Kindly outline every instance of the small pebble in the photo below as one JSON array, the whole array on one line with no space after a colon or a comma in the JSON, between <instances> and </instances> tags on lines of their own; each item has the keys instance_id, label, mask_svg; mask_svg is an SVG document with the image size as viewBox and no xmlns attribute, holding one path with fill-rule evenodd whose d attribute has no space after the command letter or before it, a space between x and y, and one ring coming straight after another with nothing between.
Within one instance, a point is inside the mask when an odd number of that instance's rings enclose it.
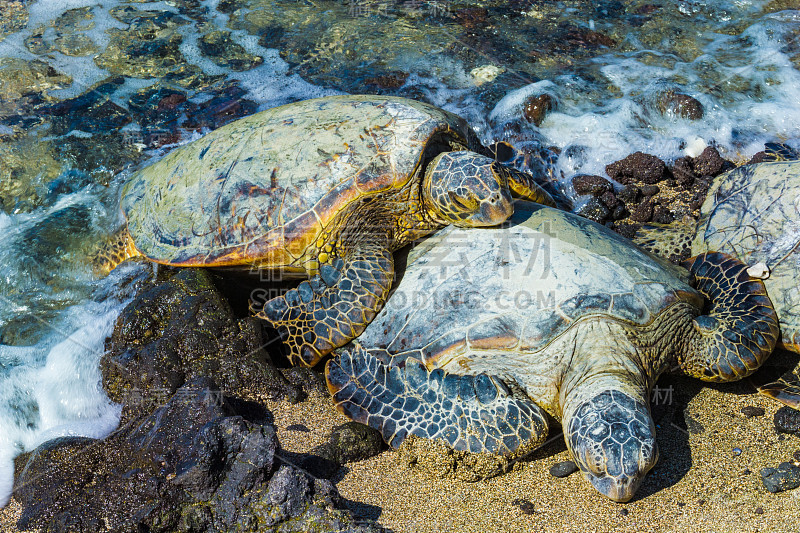
<instances>
[{"instance_id":1,"label":"small pebble","mask_svg":"<svg viewBox=\"0 0 800 533\"><path fill-rule=\"evenodd\" d=\"M759 514L760 515L764 513L764 511L762 507L757 507L755 510L755 514Z\"/></svg>"},{"instance_id":2,"label":"small pebble","mask_svg":"<svg viewBox=\"0 0 800 533\"><path fill-rule=\"evenodd\" d=\"M514 499L511 503L519 508L522 513L528 515L535 514L535 509L533 503L525 499Z\"/></svg>"},{"instance_id":3,"label":"small pebble","mask_svg":"<svg viewBox=\"0 0 800 533\"><path fill-rule=\"evenodd\" d=\"M697 505L703 505L707 502L706 501L705 499L699 499L697 503L699 504Z\"/></svg>"},{"instance_id":4,"label":"small pebble","mask_svg":"<svg viewBox=\"0 0 800 533\"><path fill-rule=\"evenodd\" d=\"M769 492L776 493L800 487L800 468L788 462L783 462L776 468L765 468L761 470L762 483Z\"/></svg>"},{"instance_id":5,"label":"small pebble","mask_svg":"<svg viewBox=\"0 0 800 533\"><path fill-rule=\"evenodd\" d=\"M551 475L558 478L562 478L566 477L575 472L579 470L577 466L573 461L564 461L555 464L551 467L549 471Z\"/></svg>"},{"instance_id":6,"label":"small pebble","mask_svg":"<svg viewBox=\"0 0 800 533\"><path fill-rule=\"evenodd\" d=\"M737 456L741 455L742 451L740 448L736 447L737 448L733 448L733 453L736 457Z\"/></svg>"},{"instance_id":7,"label":"small pebble","mask_svg":"<svg viewBox=\"0 0 800 533\"><path fill-rule=\"evenodd\" d=\"M793 453L793 457L796 461L800 461L800 450L798 450Z\"/></svg>"},{"instance_id":8,"label":"small pebble","mask_svg":"<svg viewBox=\"0 0 800 533\"><path fill-rule=\"evenodd\" d=\"M800 431L800 411L791 408L787 406L784 406L775 413L773 420L775 427L779 432L786 433L795 433Z\"/></svg>"},{"instance_id":9,"label":"small pebble","mask_svg":"<svg viewBox=\"0 0 800 533\"><path fill-rule=\"evenodd\" d=\"M742 473L742 475L748 475L752 473L753 472L749 469L745 469Z\"/></svg>"},{"instance_id":10,"label":"small pebble","mask_svg":"<svg viewBox=\"0 0 800 533\"><path fill-rule=\"evenodd\" d=\"M765 410L763 408L752 406L746 406L741 409L741 413L748 418L762 416L765 414Z\"/></svg>"},{"instance_id":11,"label":"small pebble","mask_svg":"<svg viewBox=\"0 0 800 533\"><path fill-rule=\"evenodd\" d=\"M309 432L310 432L310 429L306 426L302 424L292 424L288 426L287 425L286 430L290 431Z\"/></svg>"},{"instance_id":12,"label":"small pebble","mask_svg":"<svg viewBox=\"0 0 800 533\"><path fill-rule=\"evenodd\" d=\"M619 516L624 517L628 515L629 513L628 509L624 508L619 511Z\"/></svg>"},{"instance_id":13,"label":"small pebble","mask_svg":"<svg viewBox=\"0 0 800 533\"><path fill-rule=\"evenodd\" d=\"M660 188L656 185L643 185L640 189L642 196L654 196L660 192Z\"/></svg>"}]
</instances>

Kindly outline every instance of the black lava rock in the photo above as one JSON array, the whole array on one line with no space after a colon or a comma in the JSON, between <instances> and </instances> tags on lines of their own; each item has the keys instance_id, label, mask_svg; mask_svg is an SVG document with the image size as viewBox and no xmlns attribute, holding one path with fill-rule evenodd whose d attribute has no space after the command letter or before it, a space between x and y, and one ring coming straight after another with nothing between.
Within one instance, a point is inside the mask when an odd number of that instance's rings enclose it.
<instances>
[{"instance_id":1,"label":"black lava rock","mask_svg":"<svg viewBox=\"0 0 800 533\"><path fill-rule=\"evenodd\" d=\"M599 199L593 197L582 207L578 210L577 214L594 221L600 224L604 224L609 218L611 214L611 210Z\"/></svg>"},{"instance_id":2,"label":"black lava rock","mask_svg":"<svg viewBox=\"0 0 800 533\"><path fill-rule=\"evenodd\" d=\"M640 152L636 152L621 160L610 164L606 166L606 173L613 179L624 185L635 183L655 184L664 179L667 173L667 168L663 161L656 156Z\"/></svg>"},{"instance_id":3,"label":"black lava rock","mask_svg":"<svg viewBox=\"0 0 800 533\"><path fill-rule=\"evenodd\" d=\"M660 94L656 104L659 111L666 116L675 116L692 120L696 120L702 118L704 114L704 109L701 103L691 96L681 93L673 91L667 91Z\"/></svg>"},{"instance_id":4,"label":"black lava rock","mask_svg":"<svg viewBox=\"0 0 800 533\"><path fill-rule=\"evenodd\" d=\"M642 223L651 221L653 216L653 212L654 206L652 201L646 200L639 204L631 214L630 217L631 220Z\"/></svg>"},{"instance_id":5,"label":"black lava rock","mask_svg":"<svg viewBox=\"0 0 800 533\"><path fill-rule=\"evenodd\" d=\"M637 204L641 200L642 196L641 189L635 185L627 185L620 191L616 193L617 198L627 204Z\"/></svg>"},{"instance_id":6,"label":"black lava rock","mask_svg":"<svg viewBox=\"0 0 800 533\"><path fill-rule=\"evenodd\" d=\"M735 168L733 164L722 158L716 148L710 146L705 148L701 154L692 161L692 166L695 173L699 176L709 176L714 177L728 170Z\"/></svg>"},{"instance_id":7,"label":"black lava rock","mask_svg":"<svg viewBox=\"0 0 800 533\"><path fill-rule=\"evenodd\" d=\"M572 178L572 184L576 194L581 195L585 195L600 196L608 192L613 192L613 185L606 179L602 177L593 175L587 175L577 175Z\"/></svg>"},{"instance_id":8,"label":"black lava rock","mask_svg":"<svg viewBox=\"0 0 800 533\"><path fill-rule=\"evenodd\" d=\"M572 461L564 461L554 464L549 470L549 472L553 477L562 478L566 477L579 470L576 463Z\"/></svg>"},{"instance_id":9,"label":"black lava rock","mask_svg":"<svg viewBox=\"0 0 800 533\"><path fill-rule=\"evenodd\" d=\"M681 187L688 190L692 185L697 177L692 166L692 159L688 157L683 157L676 160L670 170L677 184Z\"/></svg>"},{"instance_id":10,"label":"black lava rock","mask_svg":"<svg viewBox=\"0 0 800 533\"><path fill-rule=\"evenodd\" d=\"M523 111L524 117L530 122L534 123L537 127L541 124L548 113L556 107L555 99L550 95L545 93L537 96L532 96L526 100Z\"/></svg>"},{"instance_id":11,"label":"black lava rock","mask_svg":"<svg viewBox=\"0 0 800 533\"><path fill-rule=\"evenodd\" d=\"M762 481L765 487L769 492L776 493L800 487L800 468L788 462L783 462L776 468L765 468L761 470Z\"/></svg>"},{"instance_id":12,"label":"black lava rock","mask_svg":"<svg viewBox=\"0 0 800 533\"><path fill-rule=\"evenodd\" d=\"M174 276L145 290L125 308L118 319L106 352L100 363L104 388L112 400L124 404L123 423L131 416L147 413L164 401L188 380L200 376L213 378L223 391L248 399L252 391L291 401L300 401L302 392L287 381L273 365L262 347L261 327L254 318L236 319L228 304L214 286L208 273L201 269L181 269Z\"/></svg>"},{"instance_id":13,"label":"black lava rock","mask_svg":"<svg viewBox=\"0 0 800 533\"><path fill-rule=\"evenodd\" d=\"M776 430L783 433L796 433L800 434L800 411L784 406L775 413L773 420Z\"/></svg>"},{"instance_id":14,"label":"black lava rock","mask_svg":"<svg viewBox=\"0 0 800 533\"><path fill-rule=\"evenodd\" d=\"M765 414L765 410L763 408L752 406L746 406L741 409L741 413L745 416L749 418L762 416Z\"/></svg>"},{"instance_id":15,"label":"black lava rock","mask_svg":"<svg viewBox=\"0 0 800 533\"><path fill-rule=\"evenodd\" d=\"M335 531L355 527L333 485L323 480L315 480L303 471L285 463L272 425L255 423L242 416L214 382L204 378L197 378L178 389L165 404L150 414L134 419L103 440L79 438L60 439L46 443L27 456L15 482L15 494L22 507L19 528L53 531L264 531L264 526L279 527L281 531Z\"/></svg>"},{"instance_id":16,"label":"black lava rock","mask_svg":"<svg viewBox=\"0 0 800 533\"><path fill-rule=\"evenodd\" d=\"M652 221L661 224L668 224L674 221L674 217L668 208L659 205L655 206L653 210Z\"/></svg>"},{"instance_id":17,"label":"black lava rock","mask_svg":"<svg viewBox=\"0 0 800 533\"><path fill-rule=\"evenodd\" d=\"M301 459L302 467L316 476L327 479L334 475L341 465L366 459L378 454L386 447L379 431L363 424L355 422L348 422L333 429L326 443L316 447L306 456Z\"/></svg>"},{"instance_id":18,"label":"black lava rock","mask_svg":"<svg viewBox=\"0 0 800 533\"><path fill-rule=\"evenodd\" d=\"M535 508L532 502L526 499L519 498L512 500L511 504L519 508L522 513L528 515L535 514Z\"/></svg>"}]
</instances>

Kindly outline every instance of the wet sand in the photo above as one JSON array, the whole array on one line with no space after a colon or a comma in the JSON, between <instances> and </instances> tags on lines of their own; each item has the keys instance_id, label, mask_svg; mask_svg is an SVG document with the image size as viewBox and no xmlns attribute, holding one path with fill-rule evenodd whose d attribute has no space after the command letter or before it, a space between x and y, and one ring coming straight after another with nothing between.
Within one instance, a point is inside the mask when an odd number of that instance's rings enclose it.
<instances>
[{"instance_id":1,"label":"wet sand","mask_svg":"<svg viewBox=\"0 0 800 533\"><path fill-rule=\"evenodd\" d=\"M752 381L710 387L691 380L672 378L661 390L671 390L678 408L653 409L658 423L659 463L648 475L634 500L624 504L614 503L599 494L577 473L558 480L547 472L554 463L570 459L560 434L551 433L552 441L509 473L477 484L431 478L408 468L394 452L387 451L372 459L344 466L333 480L355 514L366 521L375 521L396 533L543 532L662 532L666 531L719 532L795 532L800 530L800 489L771 495L761 483L760 470L792 459L793 452L800 450L800 437L777 434L771 418L781 405L756 393ZM348 420L335 410L329 397L315 396L295 406L284 402L266 402L273 414L282 448L294 452L306 452L324 441L328 430ZM0 513L0 529L12 533L19 509L14 501ZM745 406L763 407L765 415L749 418L740 412ZM527 500L533 506L524 506L528 512L523 512L517 500ZM297 431L298 423L311 431Z\"/></svg>"},{"instance_id":2,"label":"wet sand","mask_svg":"<svg viewBox=\"0 0 800 533\"><path fill-rule=\"evenodd\" d=\"M776 494L768 493L761 483L760 470L791 459L800 446L799 437L778 435L771 418L781 405L754 392L754 387L747 382L713 388L696 385L698 390L684 411L691 419L688 430L662 418L658 432L660 462L649 474L633 501L619 505L598 494L578 472L562 479L552 477L548 470L553 464L570 459L561 436L553 435L553 440L513 472L483 482L469 483L452 480L431 479L409 468L390 450L366 461L347 465L335 480L341 495L352 502L351 509L365 518L372 518L396 533L453 532L609 532L613 531L776 532L800 531L800 489ZM316 429L326 430L345 420L326 398L312 398L299 409L275 405L273 409L282 445L291 451L307 451L324 440ZM740 411L743 406L764 407L765 415L748 419ZM533 514L525 514L514 501L523 499L533 503ZM313 433L286 431L289 424L305 424ZM737 457L734 448L743 450ZM679 380L681 386L690 380Z\"/></svg>"}]
</instances>

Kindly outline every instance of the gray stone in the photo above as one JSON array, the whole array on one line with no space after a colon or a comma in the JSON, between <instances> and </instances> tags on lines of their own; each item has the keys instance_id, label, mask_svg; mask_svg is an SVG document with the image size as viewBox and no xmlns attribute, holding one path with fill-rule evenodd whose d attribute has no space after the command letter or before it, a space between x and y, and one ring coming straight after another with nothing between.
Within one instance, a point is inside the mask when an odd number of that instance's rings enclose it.
<instances>
[{"instance_id":1,"label":"gray stone","mask_svg":"<svg viewBox=\"0 0 800 533\"><path fill-rule=\"evenodd\" d=\"M765 468L761 470L762 481L765 487L769 492L776 493L800 487L800 468L788 462L783 462L776 468Z\"/></svg>"}]
</instances>

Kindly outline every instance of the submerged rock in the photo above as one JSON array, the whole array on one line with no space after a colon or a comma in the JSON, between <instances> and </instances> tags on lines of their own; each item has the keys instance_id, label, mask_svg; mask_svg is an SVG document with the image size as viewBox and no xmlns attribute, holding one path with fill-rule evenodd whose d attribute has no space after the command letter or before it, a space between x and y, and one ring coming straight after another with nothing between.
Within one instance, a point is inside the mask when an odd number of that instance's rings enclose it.
<instances>
[{"instance_id":1,"label":"submerged rock","mask_svg":"<svg viewBox=\"0 0 800 533\"><path fill-rule=\"evenodd\" d=\"M656 105L660 113L666 116L674 116L691 120L697 120L703 117L704 113L704 109L701 103L691 96L681 93L673 91L668 91L659 95L657 99Z\"/></svg>"}]
</instances>

